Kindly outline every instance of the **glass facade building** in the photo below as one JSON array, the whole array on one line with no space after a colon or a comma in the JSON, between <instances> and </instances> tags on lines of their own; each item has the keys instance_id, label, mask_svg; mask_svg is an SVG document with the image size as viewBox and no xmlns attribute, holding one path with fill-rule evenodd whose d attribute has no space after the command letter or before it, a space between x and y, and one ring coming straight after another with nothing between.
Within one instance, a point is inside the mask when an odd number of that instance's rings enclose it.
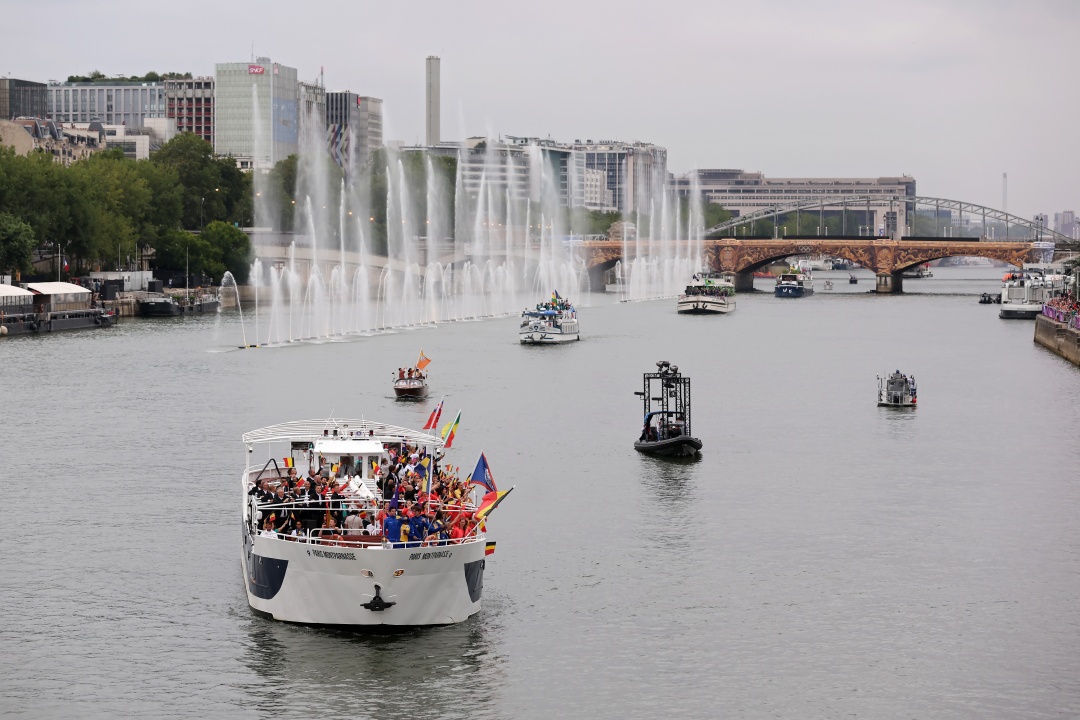
<instances>
[{"instance_id":1,"label":"glass facade building","mask_svg":"<svg viewBox=\"0 0 1080 720\"><path fill-rule=\"evenodd\" d=\"M299 126L299 88L296 69L272 62L269 58L259 58L253 63L218 63L215 67L214 127L215 150L218 154L234 156L243 169L268 169L281 160L298 152Z\"/></svg>"}]
</instances>

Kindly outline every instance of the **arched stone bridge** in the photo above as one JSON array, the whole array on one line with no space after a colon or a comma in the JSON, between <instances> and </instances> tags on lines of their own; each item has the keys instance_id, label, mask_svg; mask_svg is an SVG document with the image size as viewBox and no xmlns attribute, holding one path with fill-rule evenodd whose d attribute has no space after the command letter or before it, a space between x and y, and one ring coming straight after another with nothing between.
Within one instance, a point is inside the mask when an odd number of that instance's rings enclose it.
<instances>
[{"instance_id":1,"label":"arched stone bridge","mask_svg":"<svg viewBox=\"0 0 1080 720\"><path fill-rule=\"evenodd\" d=\"M844 259L873 271L878 277L877 286L878 292L899 292L903 289L901 273L919 264L946 257L961 256L984 257L1017 266L1038 260L1041 252L1031 241L982 241L971 239L933 238L904 238L900 239L857 237L789 237L781 239L749 238L721 238L702 241L705 262L712 270L735 272L737 289L744 291L753 289L753 272L774 261L792 256L821 254ZM585 262L590 271L606 270L623 257L622 241L590 241L582 244L585 254ZM688 243L681 240L683 255L689 251Z\"/></svg>"}]
</instances>

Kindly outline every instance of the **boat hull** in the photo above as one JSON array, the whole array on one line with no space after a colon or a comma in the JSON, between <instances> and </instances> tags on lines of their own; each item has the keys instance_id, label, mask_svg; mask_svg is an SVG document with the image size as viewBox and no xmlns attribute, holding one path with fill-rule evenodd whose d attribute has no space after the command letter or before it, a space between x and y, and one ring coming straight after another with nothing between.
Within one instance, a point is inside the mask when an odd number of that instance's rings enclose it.
<instances>
[{"instance_id":1,"label":"boat hull","mask_svg":"<svg viewBox=\"0 0 1080 720\"><path fill-rule=\"evenodd\" d=\"M680 299L677 305L677 314L724 314L729 313L735 310L736 304L736 300L730 300L722 301L716 298L701 297Z\"/></svg>"},{"instance_id":2,"label":"boat hull","mask_svg":"<svg viewBox=\"0 0 1080 720\"><path fill-rule=\"evenodd\" d=\"M117 315L98 309L62 312L48 314L46 319L38 315L10 316L4 318L2 324L5 329L4 335L37 334L66 330L73 330L100 327L108 327L116 324Z\"/></svg>"},{"instance_id":3,"label":"boat hull","mask_svg":"<svg viewBox=\"0 0 1080 720\"><path fill-rule=\"evenodd\" d=\"M805 287L795 286L779 286L774 289L774 297L783 298L799 298L807 294Z\"/></svg>"},{"instance_id":4,"label":"boat hull","mask_svg":"<svg viewBox=\"0 0 1080 720\"><path fill-rule=\"evenodd\" d=\"M460 623L480 610L485 560L485 542L481 540L457 545L404 548L386 548L380 545L349 546L303 543L251 535L247 525L243 525L242 569L250 608L275 619L295 623L344 626L426 626ZM392 606L381 609L366 607L377 595Z\"/></svg>"},{"instance_id":5,"label":"boat hull","mask_svg":"<svg viewBox=\"0 0 1080 720\"><path fill-rule=\"evenodd\" d=\"M699 439L685 435L656 441L635 441L634 448L642 453L666 457L687 457L695 455L701 450L702 444Z\"/></svg>"},{"instance_id":6,"label":"boat hull","mask_svg":"<svg viewBox=\"0 0 1080 720\"><path fill-rule=\"evenodd\" d=\"M175 302L170 300L157 300L153 301L138 301L138 314L143 317L171 317L178 316L182 314L181 306Z\"/></svg>"},{"instance_id":7,"label":"boat hull","mask_svg":"<svg viewBox=\"0 0 1080 720\"><path fill-rule=\"evenodd\" d=\"M417 399L426 397L428 394L428 388L426 383L413 383L407 380L405 381L397 381L394 385L394 390L396 397Z\"/></svg>"},{"instance_id":8,"label":"boat hull","mask_svg":"<svg viewBox=\"0 0 1080 720\"><path fill-rule=\"evenodd\" d=\"M999 313L999 318L1006 319L1035 319L1042 311L1042 304L1025 304L1021 305L1015 304L1007 304L1003 303Z\"/></svg>"},{"instance_id":9,"label":"boat hull","mask_svg":"<svg viewBox=\"0 0 1080 720\"><path fill-rule=\"evenodd\" d=\"M216 300L209 300L207 301L196 302L189 305L182 305L181 310L182 314L197 314L216 313L220 307L220 301Z\"/></svg>"},{"instance_id":10,"label":"boat hull","mask_svg":"<svg viewBox=\"0 0 1080 720\"><path fill-rule=\"evenodd\" d=\"M917 406L916 402L904 401L903 400L898 402L882 401L878 401L877 406L879 407L902 408L916 408Z\"/></svg>"},{"instance_id":11,"label":"boat hull","mask_svg":"<svg viewBox=\"0 0 1080 720\"><path fill-rule=\"evenodd\" d=\"M580 336L578 332L568 333L547 330L543 331L530 331L519 333L519 340L521 344L555 344L571 342L580 340Z\"/></svg>"}]
</instances>

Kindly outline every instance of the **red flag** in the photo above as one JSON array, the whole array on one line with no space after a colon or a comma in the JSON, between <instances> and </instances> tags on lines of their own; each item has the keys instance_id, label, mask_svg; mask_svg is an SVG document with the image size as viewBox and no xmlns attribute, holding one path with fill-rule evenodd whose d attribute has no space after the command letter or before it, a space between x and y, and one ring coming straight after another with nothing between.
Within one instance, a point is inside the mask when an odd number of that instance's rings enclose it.
<instances>
[{"instance_id":1,"label":"red flag","mask_svg":"<svg viewBox=\"0 0 1080 720\"><path fill-rule=\"evenodd\" d=\"M433 430L437 428L437 425L440 418L443 407L443 399L441 399L437 406L432 412L422 429L425 430Z\"/></svg>"}]
</instances>

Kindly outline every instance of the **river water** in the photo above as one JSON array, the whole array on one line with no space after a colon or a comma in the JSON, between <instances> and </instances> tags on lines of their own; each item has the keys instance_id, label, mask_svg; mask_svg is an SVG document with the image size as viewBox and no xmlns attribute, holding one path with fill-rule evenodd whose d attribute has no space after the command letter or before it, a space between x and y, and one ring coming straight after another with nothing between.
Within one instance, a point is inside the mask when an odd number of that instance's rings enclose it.
<instances>
[{"instance_id":1,"label":"river water","mask_svg":"<svg viewBox=\"0 0 1080 720\"><path fill-rule=\"evenodd\" d=\"M1032 342L1032 322L998 320L996 307L976 304L977 293L996 291L1000 270L942 267L933 279L907 281L905 296L873 296L871 274L849 287L846 273L818 274L816 295L796 301L744 293L734 314L722 317L677 317L672 300L625 304L594 294L580 312L584 341L563 347L519 347L515 317L463 322L338 341L242 351L239 316L124 322L114 329L0 340L0 375L5 401L0 607L0 714L15 717L295 717L418 718L682 717L1053 718L1080 716L1080 446L1080 371ZM240 434L289 419L361 416L419 428L440 394L463 419L451 461L469 468L484 449L500 488L517 486L490 522L499 550L489 558L482 612L459 626L374 635L281 624L256 617L248 610L241 577L236 478L245 459ZM693 380L693 431L705 444L700 461L679 464L640 457L630 448L640 429L640 377L660 359L672 360ZM421 346L431 359L432 402L397 404L389 390L392 370L414 360ZM917 412L876 408L876 375L896 368L916 374L921 394Z\"/></svg>"}]
</instances>

